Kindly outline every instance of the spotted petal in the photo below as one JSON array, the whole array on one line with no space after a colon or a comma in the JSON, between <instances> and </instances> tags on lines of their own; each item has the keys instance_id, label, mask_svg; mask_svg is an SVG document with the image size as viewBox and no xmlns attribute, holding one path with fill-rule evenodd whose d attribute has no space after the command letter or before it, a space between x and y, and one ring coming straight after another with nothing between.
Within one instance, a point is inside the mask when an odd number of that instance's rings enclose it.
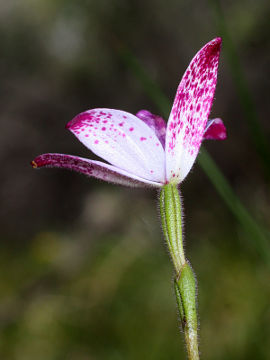
<instances>
[{"instance_id":1,"label":"spotted petal","mask_svg":"<svg viewBox=\"0 0 270 360\"><path fill-rule=\"evenodd\" d=\"M195 160L199 150L208 118L212 103L216 85L218 65L221 43L221 38L216 38L205 45L194 57L186 71L179 85L168 122L166 138L166 176L167 180L177 183L181 182L186 176L190 170Z\"/></svg>"},{"instance_id":2,"label":"spotted petal","mask_svg":"<svg viewBox=\"0 0 270 360\"><path fill-rule=\"evenodd\" d=\"M223 140L227 138L227 133L226 128L221 118L216 118L208 121L205 129L203 139Z\"/></svg>"},{"instance_id":3,"label":"spotted petal","mask_svg":"<svg viewBox=\"0 0 270 360\"><path fill-rule=\"evenodd\" d=\"M162 184L150 181L139 177L129 173L114 166L109 165L98 161L95 161L75 156L60 154L47 153L39 156L34 159L31 163L34 168L47 167L63 168L75 171L86 175L92 177L96 178L113 183L127 186L138 187L149 186L160 187Z\"/></svg>"},{"instance_id":4,"label":"spotted petal","mask_svg":"<svg viewBox=\"0 0 270 360\"><path fill-rule=\"evenodd\" d=\"M137 117L129 113L120 110L106 109L97 109L89 110L80 114L67 124L67 128L87 147L97 155L101 157L113 165L134 175L147 180L160 183L164 182L165 178L165 155L164 150L160 141L153 130Z\"/></svg>"}]
</instances>

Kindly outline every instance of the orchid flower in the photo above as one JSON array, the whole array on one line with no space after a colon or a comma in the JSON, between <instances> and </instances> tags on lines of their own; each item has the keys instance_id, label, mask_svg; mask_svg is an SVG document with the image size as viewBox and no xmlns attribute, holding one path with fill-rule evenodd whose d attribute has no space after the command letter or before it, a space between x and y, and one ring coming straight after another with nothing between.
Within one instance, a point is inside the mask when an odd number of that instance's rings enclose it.
<instances>
[{"instance_id":1,"label":"orchid flower","mask_svg":"<svg viewBox=\"0 0 270 360\"><path fill-rule=\"evenodd\" d=\"M67 124L67 128L89 149L108 163L78 157L70 155L48 153L36 157L32 162L32 167L54 167L70 169L97 178L122 185L135 186L147 186L160 188L160 216L165 239L167 243L174 267L175 273L175 291L182 327L184 331L187 350L189 360L199 360L199 354L197 336L196 289L196 280L192 269L184 254L182 228L182 214L181 199L177 187L185 178L191 169L197 156L203 139L216 139L221 140L226 138L226 130L222 120L218 118L208 121L215 91L221 42L221 38L216 38L208 43L195 55L187 69L178 87L167 125L161 117L144 110L139 111L136 115L120 110L101 108L86 111L78 115Z\"/></svg>"},{"instance_id":2,"label":"orchid flower","mask_svg":"<svg viewBox=\"0 0 270 360\"><path fill-rule=\"evenodd\" d=\"M120 110L100 108L90 110L80 113L65 126L91 151L109 163L102 162L69 155L49 153L38 156L32 162L32 167L54 167L70 169L87 175L114 183L130 186L147 186L159 188L168 183L177 184L183 181L190 170L198 154L202 139L226 139L226 130L221 119L208 120L216 85L221 39L217 38L208 43L196 54L186 71L179 85L168 121L167 125L161 117L144 110L139 111L136 115Z\"/></svg>"}]
</instances>

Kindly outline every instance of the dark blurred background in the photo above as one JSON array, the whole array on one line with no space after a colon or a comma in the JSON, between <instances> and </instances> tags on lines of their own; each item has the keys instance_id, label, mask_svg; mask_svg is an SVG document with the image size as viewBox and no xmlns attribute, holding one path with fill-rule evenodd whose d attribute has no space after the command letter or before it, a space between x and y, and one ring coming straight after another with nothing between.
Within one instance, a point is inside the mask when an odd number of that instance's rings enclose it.
<instances>
[{"instance_id":1,"label":"dark blurred background","mask_svg":"<svg viewBox=\"0 0 270 360\"><path fill-rule=\"evenodd\" d=\"M145 90L141 79L123 55L123 49L138 62L147 76L167 95L172 103L177 86L191 58L207 42L220 34L225 37L212 116L222 116L228 130L228 139L223 142L207 142L205 146L220 168L236 194L261 229L268 226L270 214L268 144L270 130L269 117L270 3L266 0L253 1L249 0L222 1L219 8L217 1L151 0L11 0L0 3L0 105L1 130L0 137L1 180L0 239L0 358L7 360L58 360L185 359L185 350L178 329L177 314L172 285L172 268L162 236L157 211L157 195L154 190L130 189L107 184L66 171L53 169L34 171L29 164L36 155L47 152L58 152L96 158L63 127L80 111L97 107L117 108L134 113L143 108L160 114L158 105ZM236 218L197 163L181 187L185 208L185 243L186 253L197 275L200 322L200 347L203 360L270 359L270 287L269 264L258 250L258 242Z\"/></svg>"}]
</instances>

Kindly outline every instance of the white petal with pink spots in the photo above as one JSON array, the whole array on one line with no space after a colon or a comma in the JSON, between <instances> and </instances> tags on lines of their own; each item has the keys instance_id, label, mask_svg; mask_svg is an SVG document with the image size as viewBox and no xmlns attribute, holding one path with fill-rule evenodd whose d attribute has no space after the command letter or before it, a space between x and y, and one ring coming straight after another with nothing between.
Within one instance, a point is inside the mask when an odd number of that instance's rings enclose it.
<instances>
[{"instance_id":1,"label":"white petal with pink spots","mask_svg":"<svg viewBox=\"0 0 270 360\"><path fill-rule=\"evenodd\" d=\"M204 46L194 57L186 71L179 85L168 122L166 137L166 177L169 182L179 183L184 179L190 170L197 156L203 137L204 132L210 111L216 86L218 64L220 51L221 39L216 38Z\"/></svg>"},{"instance_id":2,"label":"white petal with pink spots","mask_svg":"<svg viewBox=\"0 0 270 360\"><path fill-rule=\"evenodd\" d=\"M87 111L80 114L67 124L68 129L72 131L77 138L87 147L96 154L115 166L147 180L164 183L165 179L165 154L161 143L153 130L137 117L124 111L100 108Z\"/></svg>"}]
</instances>

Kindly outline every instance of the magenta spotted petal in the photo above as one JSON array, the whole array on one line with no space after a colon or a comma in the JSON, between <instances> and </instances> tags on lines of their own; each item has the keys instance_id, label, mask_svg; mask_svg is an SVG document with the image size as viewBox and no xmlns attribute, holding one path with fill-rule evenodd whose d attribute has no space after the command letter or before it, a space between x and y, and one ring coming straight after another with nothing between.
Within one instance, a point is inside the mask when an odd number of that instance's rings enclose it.
<instances>
[{"instance_id":1,"label":"magenta spotted petal","mask_svg":"<svg viewBox=\"0 0 270 360\"><path fill-rule=\"evenodd\" d=\"M196 54L186 71L179 85L168 122L167 126L166 143L166 177L169 182L179 183L184 179L190 170L197 156L203 137L204 132L210 111L216 86L218 65L221 43L221 38L216 38L207 44Z\"/></svg>"}]
</instances>

